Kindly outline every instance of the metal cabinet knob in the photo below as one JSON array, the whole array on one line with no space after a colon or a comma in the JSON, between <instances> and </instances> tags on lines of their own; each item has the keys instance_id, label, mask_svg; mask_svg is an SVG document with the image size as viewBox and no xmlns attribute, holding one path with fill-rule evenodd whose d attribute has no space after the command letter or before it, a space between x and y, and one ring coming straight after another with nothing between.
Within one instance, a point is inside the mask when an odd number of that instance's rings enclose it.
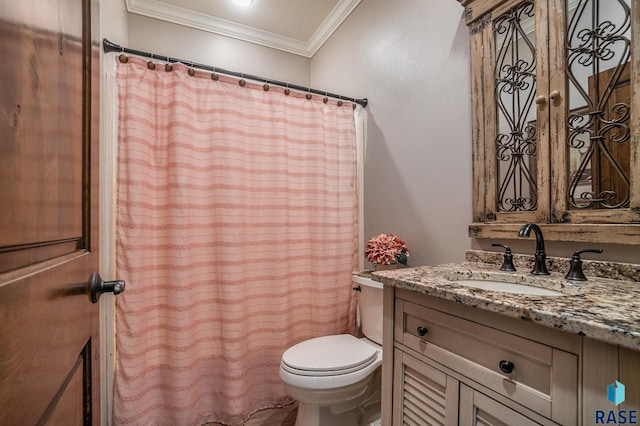
<instances>
[{"instance_id":1,"label":"metal cabinet knob","mask_svg":"<svg viewBox=\"0 0 640 426\"><path fill-rule=\"evenodd\" d=\"M560 91L556 90L552 90L549 95L549 99L550 99L553 101L559 100L561 98L561 94Z\"/></svg>"},{"instance_id":2,"label":"metal cabinet knob","mask_svg":"<svg viewBox=\"0 0 640 426\"><path fill-rule=\"evenodd\" d=\"M511 374L513 371L515 367L514 363L508 360L501 360L499 363L499 367L502 372L506 374Z\"/></svg>"},{"instance_id":3,"label":"metal cabinet knob","mask_svg":"<svg viewBox=\"0 0 640 426\"><path fill-rule=\"evenodd\" d=\"M417 332L419 336L424 336L428 333L428 329L426 327L420 326L418 327L417 328Z\"/></svg>"},{"instance_id":4,"label":"metal cabinet knob","mask_svg":"<svg viewBox=\"0 0 640 426\"><path fill-rule=\"evenodd\" d=\"M111 292L117 295L125 291L125 281L121 280L103 281L99 274L97 272L93 272L89 278L89 282L90 298L92 303L97 303L102 293Z\"/></svg>"}]
</instances>

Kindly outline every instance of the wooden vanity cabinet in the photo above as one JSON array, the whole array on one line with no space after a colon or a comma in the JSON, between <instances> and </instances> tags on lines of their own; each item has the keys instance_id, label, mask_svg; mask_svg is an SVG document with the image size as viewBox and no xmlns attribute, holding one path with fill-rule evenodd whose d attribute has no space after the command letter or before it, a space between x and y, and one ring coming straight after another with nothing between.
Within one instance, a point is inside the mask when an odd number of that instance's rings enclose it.
<instances>
[{"instance_id":1,"label":"wooden vanity cabinet","mask_svg":"<svg viewBox=\"0 0 640 426\"><path fill-rule=\"evenodd\" d=\"M606 399L607 386L616 380L629 382L626 405L631 409L640 409L640 389L633 390L640 381L640 357L639 353L496 313L470 307L407 290L384 286L383 425L535 425L568 425L591 424L581 419L594 419L596 409L608 410L613 407Z\"/></svg>"},{"instance_id":2,"label":"wooden vanity cabinet","mask_svg":"<svg viewBox=\"0 0 640 426\"><path fill-rule=\"evenodd\" d=\"M523 223L539 223L547 240L640 244L640 97L636 96L640 82L640 43L631 40L640 34L640 12L634 0L459 0L465 8L465 19L470 31L473 168L473 222L469 227L470 237L513 239Z\"/></svg>"},{"instance_id":3,"label":"wooden vanity cabinet","mask_svg":"<svg viewBox=\"0 0 640 426\"><path fill-rule=\"evenodd\" d=\"M472 419L477 416L492 416L497 420L502 418L505 424L553 424L550 420L566 425L577 424L578 410L578 365L579 337L542 329L525 322L474 309L402 289L396 289L393 308L394 382L394 425L404 425L407 418L418 417L417 424L477 424ZM506 420L515 418L523 420L515 423Z\"/></svg>"}]
</instances>

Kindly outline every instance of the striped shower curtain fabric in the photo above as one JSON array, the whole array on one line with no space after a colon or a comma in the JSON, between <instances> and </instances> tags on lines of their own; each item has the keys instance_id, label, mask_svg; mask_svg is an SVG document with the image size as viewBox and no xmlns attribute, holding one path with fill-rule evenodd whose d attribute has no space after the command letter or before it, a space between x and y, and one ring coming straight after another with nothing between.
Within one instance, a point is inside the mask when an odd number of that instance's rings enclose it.
<instances>
[{"instance_id":1,"label":"striped shower curtain fabric","mask_svg":"<svg viewBox=\"0 0 640 426\"><path fill-rule=\"evenodd\" d=\"M354 331L355 303L350 276L357 263L357 205L355 127L351 104L324 103L321 96L308 101L304 95L247 83L241 87L235 79L222 76L215 82L205 71L190 75L188 67L177 63L170 72L158 65L152 70L142 58L130 57L128 63L118 63L117 74L119 112L118 145L116 252L117 276L127 281L127 291L118 296L116 310L116 368L114 422L119 425L198 425L212 421L236 426L257 410L291 403L277 376L281 355L291 344L313 337Z\"/></svg>"}]
</instances>

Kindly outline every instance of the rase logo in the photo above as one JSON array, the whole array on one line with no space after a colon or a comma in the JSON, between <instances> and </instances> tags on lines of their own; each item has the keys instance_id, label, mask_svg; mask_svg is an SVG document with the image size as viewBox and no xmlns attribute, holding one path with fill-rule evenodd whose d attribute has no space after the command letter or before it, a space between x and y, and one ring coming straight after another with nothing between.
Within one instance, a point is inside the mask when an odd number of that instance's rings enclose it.
<instances>
[{"instance_id":1,"label":"rase logo","mask_svg":"<svg viewBox=\"0 0 640 426\"><path fill-rule=\"evenodd\" d=\"M595 415L595 424L627 424L634 425L638 424L638 410L610 410L606 411L602 410L596 410ZM607 387L607 400L616 405L616 407L625 401L625 386L616 380L615 383L611 384Z\"/></svg>"},{"instance_id":2,"label":"rase logo","mask_svg":"<svg viewBox=\"0 0 640 426\"><path fill-rule=\"evenodd\" d=\"M608 386L607 391L607 397L609 401L613 403L617 406L622 403L625 399L625 386L621 383L615 380L615 383Z\"/></svg>"}]
</instances>

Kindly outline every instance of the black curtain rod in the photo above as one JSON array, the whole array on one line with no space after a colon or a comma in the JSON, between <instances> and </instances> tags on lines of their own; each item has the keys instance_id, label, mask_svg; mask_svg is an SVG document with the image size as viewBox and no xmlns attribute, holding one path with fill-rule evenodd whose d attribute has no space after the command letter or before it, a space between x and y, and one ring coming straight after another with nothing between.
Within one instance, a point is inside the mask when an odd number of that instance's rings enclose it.
<instances>
[{"instance_id":1,"label":"black curtain rod","mask_svg":"<svg viewBox=\"0 0 640 426\"><path fill-rule=\"evenodd\" d=\"M236 77L243 78L297 90L303 92L308 92L333 98L356 103L366 108L368 102L368 98L358 99L352 98L321 91L297 85L264 78L264 77L255 76L227 70L220 68L201 64L176 58L164 56L138 50L123 47L111 42L105 38L103 41L103 48L105 53L116 52L126 53L167 62L179 62L192 67L205 70Z\"/></svg>"}]
</instances>

